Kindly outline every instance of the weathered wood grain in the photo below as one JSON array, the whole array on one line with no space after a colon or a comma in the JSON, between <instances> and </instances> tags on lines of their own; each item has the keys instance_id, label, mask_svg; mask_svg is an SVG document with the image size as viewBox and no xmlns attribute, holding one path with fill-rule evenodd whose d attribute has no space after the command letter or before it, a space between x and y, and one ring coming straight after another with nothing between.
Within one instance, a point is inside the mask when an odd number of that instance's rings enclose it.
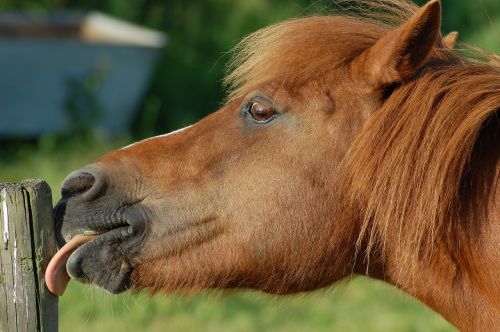
<instances>
[{"instance_id":1,"label":"weathered wood grain","mask_svg":"<svg viewBox=\"0 0 500 332\"><path fill-rule=\"evenodd\" d=\"M50 332L57 331L57 297L51 294L46 288L43 277L45 269L50 259L56 252L56 246L52 213L52 203L50 187L43 181L31 180L16 184L0 184L0 332L31 332L35 331Z\"/></svg>"}]
</instances>

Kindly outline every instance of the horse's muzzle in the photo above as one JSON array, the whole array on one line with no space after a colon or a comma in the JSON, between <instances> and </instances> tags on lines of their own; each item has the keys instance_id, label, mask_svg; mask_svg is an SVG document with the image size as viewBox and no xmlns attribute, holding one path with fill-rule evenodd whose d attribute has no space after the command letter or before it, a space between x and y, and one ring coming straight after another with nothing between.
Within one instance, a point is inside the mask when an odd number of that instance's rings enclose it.
<instances>
[{"instance_id":1,"label":"horse's muzzle","mask_svg":"<svg viewBox=\"0 0 500 332\"><path fill-rule=\"evenodd\" d=\"M125 184L111 183L103 170L96 165L90 165L69 175L64 181L61 192L62 197L56 206L54 212L54 219L58 244L61 247L78 235L95 236L92 240L83 244L72 253L66 264L66 270L71 278L99 286L113 293L118 293L128 288L130 274L133 268L135 255L142 246L146 233L148 221L150 217L149 210L139 200L126 197L127 190Z\"/></svg>"}]
</instances>

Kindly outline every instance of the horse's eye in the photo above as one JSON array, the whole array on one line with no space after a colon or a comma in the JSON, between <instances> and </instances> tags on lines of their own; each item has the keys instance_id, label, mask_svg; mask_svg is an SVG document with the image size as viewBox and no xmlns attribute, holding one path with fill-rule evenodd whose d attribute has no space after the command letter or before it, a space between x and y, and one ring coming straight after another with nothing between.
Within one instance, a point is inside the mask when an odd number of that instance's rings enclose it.
<instances>
[{"instance_id":1,"label":"horse's eye","mask_svg":"<svg viewBox=\"0 0 500 332\"><path fill-rule=\"evenodd\" d=\"M275 114L273 107L261 104L262 103L257 102L253 102L250 107L249 112L253 119L257 121L258 122L265 122L270 120Z\"/></svg>"}]
</instances>

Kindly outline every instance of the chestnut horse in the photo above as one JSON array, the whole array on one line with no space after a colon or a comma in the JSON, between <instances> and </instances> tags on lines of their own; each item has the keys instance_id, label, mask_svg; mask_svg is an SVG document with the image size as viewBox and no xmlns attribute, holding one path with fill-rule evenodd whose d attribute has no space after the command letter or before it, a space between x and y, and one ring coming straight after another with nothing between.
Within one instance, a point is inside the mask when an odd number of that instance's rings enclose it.
<instances>
[{"instance_id":1,"label":"chestnut horse","mask_svg":"<svg viewBox=\"0 0 500 332\"><path fill-rule=\"evenodd\" d=\"M493 56L470 57L450 48L440 35L441 6L439 0L432 0L420 9L405 0L361 1L361 16L315 16L287 21L251 34L237 47L226 81L230 91L227 103L221 109L189 127L170 134L151 138L110 153L67 177L62 188L62 199L54 210L59 243L64 246L52 260L45 274L49 289L61 295L69 277L118 293L129 288L153 292L194 291L203 289L248 288L276 294L287 294L320 289L356 273L387 281L422 301L461 329L491 331L500 326L500 224L499 145L500 69Z\"/></svg>"}]
</instances>

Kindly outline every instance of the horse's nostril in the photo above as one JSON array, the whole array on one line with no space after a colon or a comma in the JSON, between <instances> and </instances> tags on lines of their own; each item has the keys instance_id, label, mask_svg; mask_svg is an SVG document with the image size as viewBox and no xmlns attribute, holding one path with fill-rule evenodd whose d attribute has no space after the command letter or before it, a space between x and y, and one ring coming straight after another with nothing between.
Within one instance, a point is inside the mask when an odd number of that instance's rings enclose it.
<instances>
[{"instance_id":1,"label":"horse's nostril","mask_svg":"<svg viewBox=\"0 0 500 332\"><path fill-rule=\"evenodd\" d=\"M80 194L87 192L93 186L96 181L95 177L91 174L84 171L80 172L78 171L71 174L66 178L64 182L61 190L61 194L63 198L68 198Z\"/></svg>"},{"instance_id":2,"label":"horse's nostril","mask_svg":"<svg viewBox=\"0 0 500 332\"><path fill-rule=\"evenodd\" d=\"M61 194L63 199L67 199L78 195L87 200L92 200L103 194L107 187L105 178L102 174L101 170L97 167L91 165L76 171L67 176L62 185Z\"/></svg>"}]
</instances>

